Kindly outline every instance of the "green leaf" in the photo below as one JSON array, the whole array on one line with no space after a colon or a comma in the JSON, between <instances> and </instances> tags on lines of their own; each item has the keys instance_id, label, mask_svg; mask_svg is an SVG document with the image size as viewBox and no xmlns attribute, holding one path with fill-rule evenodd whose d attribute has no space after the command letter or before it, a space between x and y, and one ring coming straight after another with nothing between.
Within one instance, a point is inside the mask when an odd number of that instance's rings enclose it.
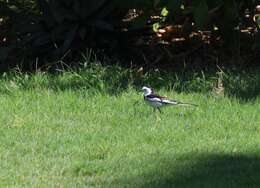
<instances>
[{"instance_id":1,"label":"green leaf","mask_svg":"<svg viewBox=\"0 0 260 188\"><path fill-rule=\"evenodd\" d=\"M201 0L199 4L196 7L194 12L194 16L195 22L197 29L205 29L205 28L207 24L208 18L208 6L205 0Z\"/></svg>"},{"instance_id":2,"label":"green leaf","mask_svg":"<svg viewBox=\"0 0 260 188\"><path fill-rule=\"evenodd\" d=\"M166 7L164 7L161 12L161 16L166 17L169 13L169 12Z\"/></svg>"},{"instance_id":3,"label":"green leaf","mask_svg":"<svg viewBox=\"0 0 260 188\"><path fill-rule=\"evenodd\" d=\"M157 32L160 27L160 23L156 22L158 23L154 23L153 26L153 31L156 32Z\"/></svg>"}]
</instances>

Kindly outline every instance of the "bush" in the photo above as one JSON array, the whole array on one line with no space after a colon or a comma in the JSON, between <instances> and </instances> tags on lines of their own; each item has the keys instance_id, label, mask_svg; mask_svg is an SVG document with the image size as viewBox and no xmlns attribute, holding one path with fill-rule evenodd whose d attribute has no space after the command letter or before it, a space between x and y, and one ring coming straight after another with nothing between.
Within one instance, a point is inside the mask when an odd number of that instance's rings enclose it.
<instances>
[{"instance_id":1,"label":"bush","mask_svg":"<svg viewBox=\"0 0 260 188\"><path fill-rule=\"evenodd\" d=\"M204 0L178 0L174 1L170 0L139 0L127 1L113 0L115 1L103 0L98 1L90 0L51 0L25 1L17 0L12 2L0 0L1 10L0 18L6 21L0 27L7 27L3 34L2 39L8 40L0 50L1 57L0 60L2 64L6 64L6 59L15 49L18 54L17 49L22 50L22 58L30 57L40 57L45 60L64 58L64 56L69 57L68 54L74 57L74 52L78 53L81 49L90 48L106 49L118 53L121 48L128 50L132 47L135 48L140 44L145 45L151 44L151 40L161 44L166 41L172 43L172 40L167 41L167 35L177 35L185 40L191 40L198 39L209 43L220 38L231 50L233 54L239 56L240 44L240 37L239 33L242 28L253 28L258 29L258 19L252 19L257 13L255 9L257 1L253 0L241 1L229 0L225 1L221 0L216 1Z\"/></svg>"}]
</instances>

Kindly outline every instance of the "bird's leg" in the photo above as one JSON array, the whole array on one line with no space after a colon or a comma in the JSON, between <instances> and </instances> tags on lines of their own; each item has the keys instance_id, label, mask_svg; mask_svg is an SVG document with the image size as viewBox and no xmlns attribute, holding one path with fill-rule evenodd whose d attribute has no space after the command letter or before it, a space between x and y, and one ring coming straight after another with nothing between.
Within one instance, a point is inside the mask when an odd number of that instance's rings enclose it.
<instances>
[{"instance_id":1,"label":"bird's leg","mask_svg":"<svg viewBox=\"0 0 260 188\"><path fill-rule=\"evenodd\" d=\"M156 115L156 119L157 121L161 121L161 120L160 116L157 112ZM162 113L162 112L160 108L158 107L155 108L159 111L160 114Z\"/></svg>"}]
</instances>

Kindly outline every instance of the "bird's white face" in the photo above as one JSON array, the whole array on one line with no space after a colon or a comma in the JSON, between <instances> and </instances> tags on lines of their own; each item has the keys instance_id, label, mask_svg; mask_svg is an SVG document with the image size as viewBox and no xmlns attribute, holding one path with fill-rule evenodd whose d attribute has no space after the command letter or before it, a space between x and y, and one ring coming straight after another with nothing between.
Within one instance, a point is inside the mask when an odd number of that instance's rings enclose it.
<instances>
[{"instance_id":1,"label":"bird's white face","mask_svg":"<svg viewBox=\"0 0 260 188\"><path fill-rule=\"evenodd\" d=\"M152 94L152 89L148 87L144 86L143 88L142 86L142 91L144 92L144 96L146 96Z\"/></svg>"}]
</instances>

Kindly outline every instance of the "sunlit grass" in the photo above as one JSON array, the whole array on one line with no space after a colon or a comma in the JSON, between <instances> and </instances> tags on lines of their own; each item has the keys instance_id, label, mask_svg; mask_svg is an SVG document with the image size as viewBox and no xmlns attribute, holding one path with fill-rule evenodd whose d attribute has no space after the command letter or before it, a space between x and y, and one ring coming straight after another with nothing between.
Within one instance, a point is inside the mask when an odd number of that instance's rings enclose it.
<instances>
[{"instance_id":1,"label":"sunlit grass","mask_svg":"<svg viewBox=\"0 0 260 188\"><path fill-rule=\"evenodd\" d=\"M0 97L0 187L175 187L258 187L260 183L259 177L260 173L260 99L256 96L246 102L238 98L212 94L213 89L208 87L207 92L175 92L171 86L177 86L180 82L171 83L161 88L158 92L169 97L186 102L190 102L200 105L195 108L171 107L163 109L163 114L153 113L152 109L143 103L142 93L137 90L139 85L147 83L151 85L148 79L133 80L130 73L118 70L118 74L106 75L101 68L96 80L89 72L65 72L57 76L44 73L39 73L35 75L3 75L0 87L1 92ZM206 86L215 85L212 81L205 80ZM127 86L118 85L119 81ZM106 76L112 79L108 82Z\"/></svg>"}]
</instances>

